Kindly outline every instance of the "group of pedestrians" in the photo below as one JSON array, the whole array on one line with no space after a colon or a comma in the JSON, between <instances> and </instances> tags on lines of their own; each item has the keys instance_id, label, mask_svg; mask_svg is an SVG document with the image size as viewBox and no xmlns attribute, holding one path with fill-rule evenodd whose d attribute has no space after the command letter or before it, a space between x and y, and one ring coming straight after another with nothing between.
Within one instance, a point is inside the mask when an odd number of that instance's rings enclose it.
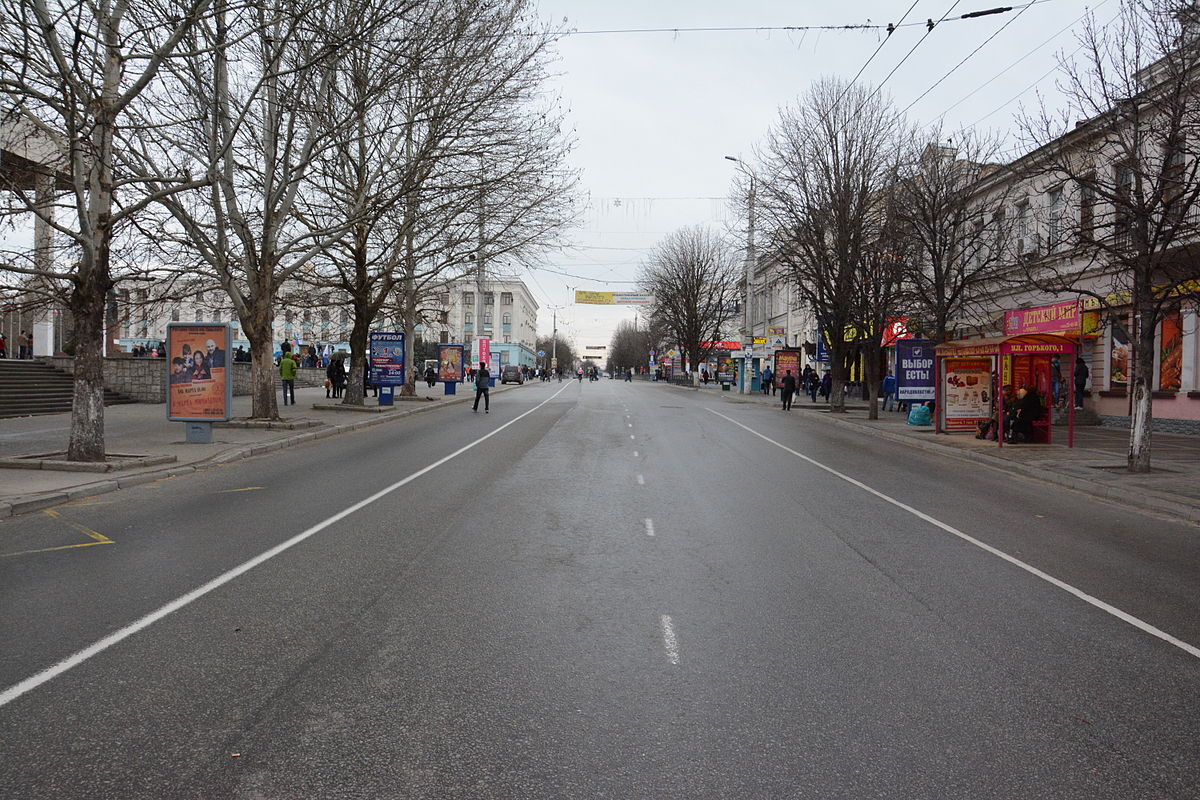
<instances>
[{"instance_id":1,"label":"group of pedestrians","mask_svg":"<svg viewBox=\"0 0 1200 800\"><path fill-rule=\"evenodd\" d=\"M33 336L31 331L21 329L17 337L17 354L15 358L21 360L33 358ZM8 341L4 334L0 332L0 358L9 358L8 351Z\"/></svg>"}]
</instances>

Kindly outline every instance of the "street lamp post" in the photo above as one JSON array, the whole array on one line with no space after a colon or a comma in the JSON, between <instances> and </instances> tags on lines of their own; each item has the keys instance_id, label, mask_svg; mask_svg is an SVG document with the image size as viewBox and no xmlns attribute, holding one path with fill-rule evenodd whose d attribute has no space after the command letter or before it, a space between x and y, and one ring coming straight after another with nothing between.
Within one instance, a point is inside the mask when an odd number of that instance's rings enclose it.
<instances>
[{"instance_id":1,"label":"street lamp post","mask_svg":"<svg viewBox=\"0 0 1200 800\"><path fill-rule=\"evenodd\" d=\"M742 340L743 349L747 349L747 342L752 348L753 340L753 332L750 308L751 304L751 272L755 265L756 179L755 173L742 160L726 154L725 159L736 163L749 176L747 244L743 275L743 291L744 295ZM752 358L748 357L744 359L742 394L749 394L751 390Z\"/></svg>"}]
</instances>

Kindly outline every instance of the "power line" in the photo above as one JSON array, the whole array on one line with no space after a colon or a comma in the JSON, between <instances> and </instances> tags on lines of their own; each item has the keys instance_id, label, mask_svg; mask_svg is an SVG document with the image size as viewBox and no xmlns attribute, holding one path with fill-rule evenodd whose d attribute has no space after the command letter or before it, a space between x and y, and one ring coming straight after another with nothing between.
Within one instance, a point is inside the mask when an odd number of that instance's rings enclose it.
<instances>
[{"instance_id":1,"label":"power line","mask_svg":"<svg viewBox=\"0 0 1200 800\"><path fill-rule=\"evenodd\" d=\"M940 113L935 119L940 119L966 101L1011 70L1024 60L1043 48L1073 26L1077 24L1089 14L1101 8L1111 0L1102 0L1095 8L1085 12L1036 46L1015 60L991 78L978 86L973 90Z\"/></svg>"},{"instance_id":2,"label":"power line","mask_svg":"<svg viewBox=\"0 0 1200 800\"><path fill-rule=\"evenodd\" d=\"M1030 6L1026 6L1015 15L1009 18L1004 24L953 67L899 112L903 114L932 91L957 70L967 61L1008 27L1020 18Z\"/></svg>"}]
</instances>

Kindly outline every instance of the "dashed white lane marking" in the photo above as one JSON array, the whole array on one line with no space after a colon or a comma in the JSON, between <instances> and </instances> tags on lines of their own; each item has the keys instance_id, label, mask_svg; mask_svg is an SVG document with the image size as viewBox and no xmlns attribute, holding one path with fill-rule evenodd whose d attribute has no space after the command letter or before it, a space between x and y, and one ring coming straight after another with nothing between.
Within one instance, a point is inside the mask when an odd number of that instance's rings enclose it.
<instances>
[{"instance_id":1,"label":"dashed white lane marking","mask_svg":"<svg viewBox=\"0 0 1200 800\"><path fill-rule=\"evenodd\" d=\"M1073 586L1031 565L977 539L937 519L782 444L723 414L709 408L707 410L756 436L841 479L888 503L893 505L1035 576L1101 610L1127 623L1180 649L1196 658L1200 658L1200 649Z\"/></svg>"},{"instance_id":2,"label":"dashed white lane marking","mask_svg":"<svg viewBox=\"0 0 1200 800\"><path fill-rule=\"evenodd\" d=\"M631 434L630 433L630 438L631 440L635 440L635 435Z\"/></svg>"},{"instance_id":3,"label":"dashed white lane marking","mask_svg":"<svg viewBox=\"0 0 1200 800\"><path fill-rule=\"evenodd\" d=\"M645 485L645 480L643 475L638 473L637 478L637 483L640 485Z\"/></svg>"},{"instance_id":4,"label":"dashed white lane marking","mask_svg":"<svg viewBox=\"0 0 1200 800\"><path fill-rule=\"evenodd\" d=\"M660 619L660 624L664 646L669 662L673 665L678 665L680 662L677 639L672 623L670 615L662 615Z\"/></svg>"},{"instance_id":5,"label":"dashed white lane marking","mask_svg":"<svg viewBox=\"0 0 1200 800\"><path fill-rule=\"evenodd\" d=\"M633 451L633 457L637 458L639 455L638 451L634 450L636 451Z\"/></svg>"},{"instance_id":6,"label":"dashed white lane marking","mask_svg":"<svg viewBox=\"0 0 1200 800\"><path fill-rule=\"evenodd\" d=\"M567 384L537 405L464 446L342 510L302 532L237 566L129 624L111 633L85 648L0 692L0 707L7 705L28 692L76 667L133 635L217 589L356 512L374 503L402 487L460 456L524 418L540 409L568 388Z\"/></svg>"},{"instance_id":7,"label":"dashed white lane marking","mask_svg":"<svg viewBox=\"0 0 1200 800\"><path fill-rule=\"evenodd\" d=\"M644 521L645 529L647 536L654 537L655 535L655 531L653 521L651 518L646 518Z\"/></svg>"},{"instance_id":8,"label":"dashed white lane marking","mask_svg":"<svg viewBox=\"0 0 1200 800\"><path fill-rule=\"evenodd\" d=\"M627 423L627 427L632 428L632 424L631 423Z\"/></svg>"}]
</instances>

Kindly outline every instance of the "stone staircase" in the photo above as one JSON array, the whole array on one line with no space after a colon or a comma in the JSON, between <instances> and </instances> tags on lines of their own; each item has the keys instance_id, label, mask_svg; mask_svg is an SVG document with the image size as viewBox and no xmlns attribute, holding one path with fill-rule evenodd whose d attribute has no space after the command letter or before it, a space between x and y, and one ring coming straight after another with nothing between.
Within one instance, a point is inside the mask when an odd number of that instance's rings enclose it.
<instances>
[{"instance_id":1,"label":"stone staircase","mask_svg":"<svg viewBox=\"0 0 1200 800\"><path fill-rule=\"evenodd\" d=\"M47 364L34 360L0 359L0 418L67 412L71 411L73 392L73 378ZM107 389L104 393L105 405L131 403L135 401Z\"/></svg>"}]
</instances>

